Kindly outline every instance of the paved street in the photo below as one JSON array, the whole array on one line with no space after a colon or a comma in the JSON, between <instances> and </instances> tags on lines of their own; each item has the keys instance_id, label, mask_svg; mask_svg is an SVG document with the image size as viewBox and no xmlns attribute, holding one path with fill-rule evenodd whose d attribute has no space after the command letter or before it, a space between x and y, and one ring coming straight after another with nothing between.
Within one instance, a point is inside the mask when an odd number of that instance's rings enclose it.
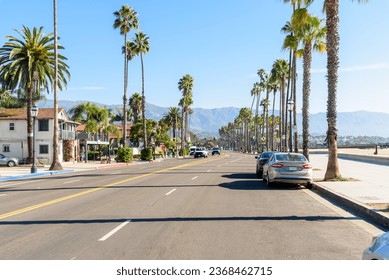
<instances>
[{"instance_id":1,"label":"paved street","mask_svg":"<svg viewBox=\"0 0 389 280\"><path fill-rule=\"evenodd\" d=\"M210 157L206 159L177 159L138 165L120 167L5 182L1 182L0 203L0 259L161 259L350 259L360 259L362 252L371 241L372 236L378 229L360 219L334 206L310 190L297 187L280 187L269 189L254 174L255 158L251 155L230 153L220 156Z\"/></svg>"}]
</instances>

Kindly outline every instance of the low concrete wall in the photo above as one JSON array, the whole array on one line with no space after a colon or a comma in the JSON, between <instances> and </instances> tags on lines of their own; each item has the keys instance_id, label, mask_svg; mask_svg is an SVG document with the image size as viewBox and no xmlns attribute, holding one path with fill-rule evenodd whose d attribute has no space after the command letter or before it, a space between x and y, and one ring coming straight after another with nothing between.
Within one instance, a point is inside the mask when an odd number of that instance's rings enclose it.
<instances>
[{"instance_id":1,"label":"low concrete wall","mask_svg":"<svg viewBox=\"0 0 389 280\"><path fill-rule=\"evenodd\" d=\"M362 155L346 153L338 152L338 158L340 159L351 160L369 163L385 165L389 165L389 156L375 155ZM328 154L328 150L310 150L310 154Z\"/></svg>"},{"instance_id":2,"label":"low concrete wall","mask_svg":"<svg viewBox=\"0 0 389 280\"><path fill-rule=\"evenodd\" d=\"M364 162L377 164L388 165L389 165L389 157L374 155L368 156L370 155L360 155L350 154L338 153L338 158L341 159L351 160Z\"/></svg>"}]
</instances>

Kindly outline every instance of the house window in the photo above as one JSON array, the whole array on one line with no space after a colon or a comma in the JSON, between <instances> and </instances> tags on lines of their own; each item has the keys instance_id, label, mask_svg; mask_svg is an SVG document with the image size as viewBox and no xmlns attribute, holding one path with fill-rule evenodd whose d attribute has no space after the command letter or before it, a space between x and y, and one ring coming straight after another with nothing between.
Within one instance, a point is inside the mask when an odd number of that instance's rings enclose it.
<instances>
[{"instance_id":1,"label":"house window","mask_svg":"<svg viewBox=\"0 0 389 280\"><path fill-rule=\"evenodd\" d=\"M39 120L39 131L49 131L49 120Z\"/></svg>"},{"instance_id":2,"label":"house window","mask_svg":"<svg viewBox=\"0 0 389 280\"><path fill-rule=\"evenodd\" d=\"M42 154L48 154L49 152L49 145L39 145L39 153Z\"/></svg>"},{"instance_id":3,"label":"house window","mask_svg":"<svg viewBox=\"0 0 389 280\"><path fill-rule=\"evenodd\" d=\"M3 144L3 148L2 151L5 152L10 152L10 145L8 144Z\"/></svg>"},{"instance_id":4,"label":"house window","mask_svg":"<svg viewBox=\"0 0 389 280\"><path fill-rule=\"evenodd\" d=\"M10 131L14 131L15 129L15 123L9 123L9 129Z\"/></svg>"}]
</instances>

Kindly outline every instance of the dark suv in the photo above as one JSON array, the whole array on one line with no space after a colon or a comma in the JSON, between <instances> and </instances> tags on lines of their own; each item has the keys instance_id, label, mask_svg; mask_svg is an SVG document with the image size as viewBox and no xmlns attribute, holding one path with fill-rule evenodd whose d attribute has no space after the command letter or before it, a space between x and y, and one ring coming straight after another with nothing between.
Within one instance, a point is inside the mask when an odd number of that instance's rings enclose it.
<instances>
[{"instance_id":1,"label":"dark suv","mask_svg":"<svg viewBox=\"0 0 389 280\"><path fill-rule=\"evenodd\" d=\"M216 155L214 154L220 155L221 153L221 149L217 147L214 147L212 150L212 155Z\"/></svg>"},{"instance_id":2,"label":"dark suv","mask_svg":"<svg viewBox=\"0 0 389 280\"><path fill-rule=\"evenodd\" d=\"M268 159L272 156L273 152L269 151L265 151L267 152L262 152L258 158L258 156L254 157L257 159L256 164L256 174L257 178L262 179L263 173L263 165L267 163Z\"/></svg>"}]
</instances>

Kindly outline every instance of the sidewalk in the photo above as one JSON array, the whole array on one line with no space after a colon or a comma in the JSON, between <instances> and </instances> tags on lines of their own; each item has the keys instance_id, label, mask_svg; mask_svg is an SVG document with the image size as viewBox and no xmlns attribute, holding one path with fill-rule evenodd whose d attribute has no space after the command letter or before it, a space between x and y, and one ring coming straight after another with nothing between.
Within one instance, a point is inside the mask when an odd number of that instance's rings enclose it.
<instances>
[{"instance_id":1,"label":"sidewalk","mask_svg":"<svg viewBox=\"0 0 389 280\"><path fill-rule=\"evenodd\" d=\"M339 156L340 175L348 181L339 181L333 182L323 181L327 166L328 154L319 154L311 153L309 158L314 169L314 189L328 198L340 204L344 205L352 210L384 227L389 228L389 181L387 177L389 176L389 165L378 163L372 163L375 156L372 156L370 161L366 162L362 156L360 158L353 153L353 160L343 159L348 157L341 154ZM383 156L379 156L376 162L381 162Z\"/></svg>"},{"instance_id":2,"label":"sidewalk","mask_svg":"<svg viewBox=\"0 0 389 280\"><path fill-rule=\"evenodd\" d=\"M34 177L60 174L74 172L89 170L93 170L105 168L110 168L114 167L131 165L136 164L147 163L140 161L134 161L130 163L118 163L114 162L109 164L102 163L99 161L89 161L88 163L70 162L62 162L61 164L64 170L52 171L49 170L50 166L37 166L37 173L31 174L31 166L26 165L22 165L15 167L10 168L8 167L0 167L0 182Z\"/></svg>"}]
</instances>

